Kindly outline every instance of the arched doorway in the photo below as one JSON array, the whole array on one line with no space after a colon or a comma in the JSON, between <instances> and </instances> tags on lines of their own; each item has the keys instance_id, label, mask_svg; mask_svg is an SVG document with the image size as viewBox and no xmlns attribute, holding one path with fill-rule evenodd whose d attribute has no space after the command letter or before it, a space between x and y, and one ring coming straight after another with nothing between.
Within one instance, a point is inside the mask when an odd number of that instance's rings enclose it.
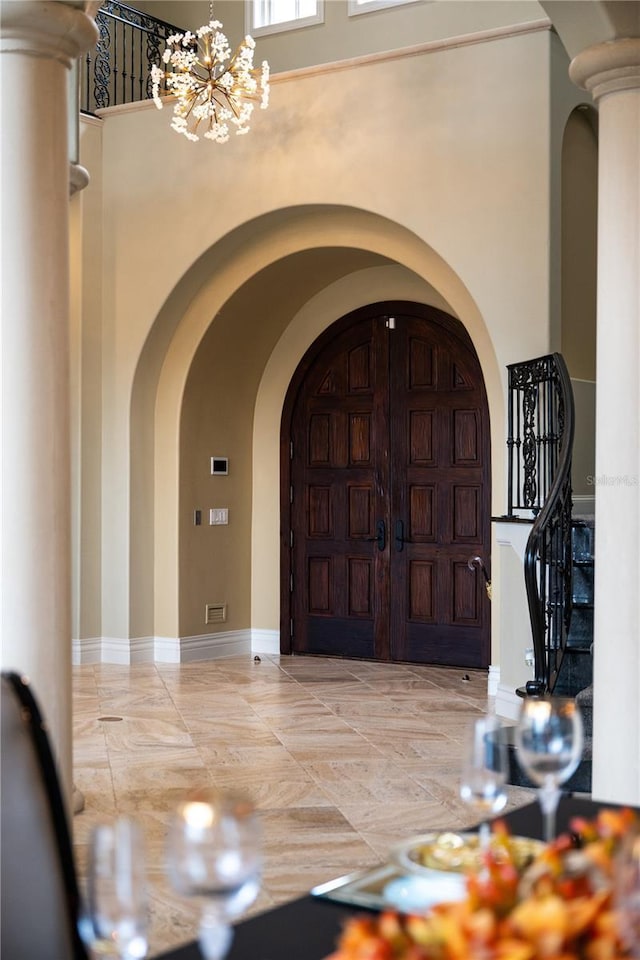
<instances>
[{"instance_id":1,"label":"arched doorway","mask_svg":"<svg viewBox=\"0 0 640 960\"><path fill-rule=\"evenodd\" d=\"M440 310L415 303L385 302L358 309L334 323L310 348L296 370L285 400L281 433L282 518L281 585L281 651L288 652L481 667L489 663L490 610L479 569L467 561L480 555L488 566L490 547L490 440L488 407L481 368L470 338L459 321Z\"/></svg>"}]
</instances>

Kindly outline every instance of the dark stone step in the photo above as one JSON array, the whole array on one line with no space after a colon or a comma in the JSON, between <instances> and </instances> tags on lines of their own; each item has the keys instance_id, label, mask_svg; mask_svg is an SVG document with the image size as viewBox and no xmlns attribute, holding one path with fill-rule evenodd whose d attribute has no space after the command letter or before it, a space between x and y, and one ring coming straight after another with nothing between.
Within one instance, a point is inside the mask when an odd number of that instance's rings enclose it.
<instances>
[{"instance_id":1,"label":"dark stone step","mask_svg":"<svg viewBox=\"0 0 640 960\"><path fill-rule=\"evenodd\" d=\"M577 606L573 608L567 643L568 647L578 647L589 648L593 641L594 625L594 612L593 608L590 604L589 606Z\"/></svg>"},{"instance_id":2,"label":"dark stone step","mask_svg":"<svg viewBox=\"0 0 640 960\"><path fill-rule=\"evenodd\" d=\"M580 635L572 634L569 638L565 648L563 661L572 655L582 658L585 657L592 657L592 649L593 643L591 634L587 635ZM579 669L583 669L584 664L575 664Z\"/></svg>"},{"instance_id":3,"label":"dark stone step","mask_svg":"<svg viewBox=\"0 0 640 960\"><path fill-rule=\"evenodd\" d=\"M590 649L567 647L565 652L557 680L553 692L555 696L576 697L584 689L593 683L593 662Z\"/></svg>"},{"instance_id":4,"label":"dark stone step","mask_svg":"<svg viewBox=\"0 0 640 960\"><path fill-rule=\"evenodd\" d=\"M567 649L573 654L580 656L592 656L592 644L586 645L576 640L573 642L569 642L566 649Z\"/></svg>"},{"instance_id":5,"label":"dark stone step","mask_svg":"<svg viewBox=\"0 0 640 960\"><path fill-rule=\"evenodd\" d=\"M585 519L578 519L574 518L572 524L572 554L575 561L582 562L589 562L593 560L595 544L595 530L593 518Z\"/></svg>"},{"instance_id":6,"label":"dark stone step","mask_svg":"<svg viewBox=\"0 0 640 960\"><path fill-rule=\"evenodd\" d=\"M572 595L574 603L593 603L594 591L594 567L581 565L577 566L574 562L572 573Z\"/></svg>"}]
</instances>

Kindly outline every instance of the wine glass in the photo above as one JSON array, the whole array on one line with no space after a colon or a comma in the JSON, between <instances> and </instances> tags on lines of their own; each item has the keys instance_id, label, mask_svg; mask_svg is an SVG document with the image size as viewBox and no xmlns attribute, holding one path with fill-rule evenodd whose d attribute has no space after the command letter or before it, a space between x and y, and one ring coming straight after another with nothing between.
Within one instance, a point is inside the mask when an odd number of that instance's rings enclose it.
<instances>
[{"instance_id":1,"label":"wine glass","mask_svg":"<svg viewBox=\"0 0 640 960\"><path fill-rule=\"evenodd\" d=\"M544 821L544 839L548 842L554 838L557 806L561 794L560 785L569 779L580 763L583 746L583 726L579 706L571 699L548 697L530 697L523 700L518 724L515 733L518 761L523 770L539 788L538 795Z\"/></svg>"},{"instance_id":2,"label":"wine glass","mask_svg":"<svg viewBox=\"0 0 640 960\"><path fill-rule=\"evenodd\" d=\"M144 840L141 828L129 818L119 818L114 823L97 825L90 835L86 902L81 914L79 926L81 937L96 955L113 957L119 960L140 960L147 956L147 903Z\"/></svg>"},{"instance_id":3,"label":"wine glass","mask_svg":"<svg viewBox=\"0 0 640 960\"><path fill-rule=\"evenodd\" d=\"M234 793L211 789L196 791L180 803L171 820L168 833L167 850L169 878L176 891L182 895L206 898L202 911L199 938L200 949L206 960L221 960L226 956L233 936L231 921L252 904L259 891L261 867L260 823L253 806L246 798Z\"/></svg>"},{"instance_id":4,"label":"wine glass","mask_svg":"<svg viewBox=\"0 0 640 960\"><path fill-rule=\"evenodd\" d=\"M462 768L459 792L463 801L473 807L481 818L479 830L479 840L482 854L488 850L491 832L488 820L489 815L495 815L503 809L507 801L506 785L508 770L508 758L504 730L499 718L488 714L469 723L464 742Z\"/></svg>"}]
</instances>

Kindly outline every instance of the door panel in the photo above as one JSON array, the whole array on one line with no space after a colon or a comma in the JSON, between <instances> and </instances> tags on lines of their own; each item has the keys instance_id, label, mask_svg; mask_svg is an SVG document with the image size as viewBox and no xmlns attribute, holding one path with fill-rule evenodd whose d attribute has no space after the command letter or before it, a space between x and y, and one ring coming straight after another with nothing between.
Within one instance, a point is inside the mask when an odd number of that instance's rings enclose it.
<instances>
[{"instance_id":1,"label":"door panel","mask_svg":"<svg viewBox=\"0 0 640 960\"><path fill-rule=\"evenodd\" d=\"M436 310L415 305L394 314L395 324L387 325L388 312L379 305L343 318L313 346L293 381L283 416L283 471L290 481L288 502L283 495L283 574L289 573L283 594L283 628L290 626L291 641L283 640L283 651L472 666L487 666L489 649L489 610L482 580L468 558L489 555L489 430L487 406L480 366L470 342L458 322Z\"/></svg>"},{"instance_id":2,"label":"door panel","mask_svg":"<svg viewBox=\"0 0 640 960\"><path fill-rule=\"evenodd\" d=\"M293 500L291 504L292 560L292 618L295 624L294 645L295 652L327 653L370 658L377 657L375 646L377 592L375 588L377 572L376 521L381 511L377 492L380 453L375 441L382 423L375 403L379 377L373 321L367 320L345 330L310 369L292 421L291 436L295 453L290 465Z\"/></svg>"},{"instance_id":3,"label":"door panel","mask_svg":"<svg viewBox=\"0 0 640 960\"><path fill-rule=\"evenodd\" d=\"M472 570L467 566L468 557L489 552L489 520L488 421L480 367L470 346L436 324L431 324L418 317L404 316L396 319L396 329L390 333L391 461L394 467L391 485L391 511L407 532L403 542L396 542L392 565L393 590L391 594L391 659L473 666L485 665L488 653L488 609L476 568Z\"/></svg>"}]
</instances>

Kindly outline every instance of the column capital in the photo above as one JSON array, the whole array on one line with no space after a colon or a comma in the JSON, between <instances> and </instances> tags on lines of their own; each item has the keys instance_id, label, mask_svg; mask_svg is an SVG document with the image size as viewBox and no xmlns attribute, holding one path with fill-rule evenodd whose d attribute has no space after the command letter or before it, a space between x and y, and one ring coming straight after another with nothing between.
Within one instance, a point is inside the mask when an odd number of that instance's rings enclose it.
<instances>
[{"instance_id":1,"label":"column capital","mask_svg":"<svg viewBox=\"0 0 640 960\"><path fill-rule=\"evenodd\" d=\"M640 89L640 38L632 37L608 41L589 47L579 53L571 62L568 73L576 85L590 91L595 101L607 94L630 89Z\"/></svg>"},{"instance_id":2,"label":"column capital","mask_svg":"<svg viewBox=\"0 0 640 960\"><path fill-rule=\"evenodd\" d=\"M0 53L14 53L54 59L69 67L77 57L97 42L98 31L93 19L80 7L55 0L2 0L0 43Z\"/></svg>"}]
</instances>

